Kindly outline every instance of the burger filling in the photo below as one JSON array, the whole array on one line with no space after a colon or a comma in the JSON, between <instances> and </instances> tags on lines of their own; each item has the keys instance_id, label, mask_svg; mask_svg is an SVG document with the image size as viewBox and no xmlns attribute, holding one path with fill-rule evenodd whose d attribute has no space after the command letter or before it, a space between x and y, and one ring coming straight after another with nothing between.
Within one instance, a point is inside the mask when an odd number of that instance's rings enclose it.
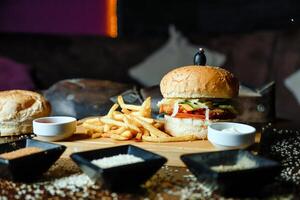
<instances>
[{"instance_id":1,"label":"burger filling","mask_svg":"<svg viewBox=\"0 0 300 200\"><path fill-rule=\"evenodd\" d=\"M164 113L173 117L180 118L190 118L208 120L224 120L231 119L235 118L237 113L233 106L228 103L228 101L221 101L215 102L209 99L208 100L198 99L163 99L157 104L160 108L159 112Z\"/></svg>"}]
</instances>

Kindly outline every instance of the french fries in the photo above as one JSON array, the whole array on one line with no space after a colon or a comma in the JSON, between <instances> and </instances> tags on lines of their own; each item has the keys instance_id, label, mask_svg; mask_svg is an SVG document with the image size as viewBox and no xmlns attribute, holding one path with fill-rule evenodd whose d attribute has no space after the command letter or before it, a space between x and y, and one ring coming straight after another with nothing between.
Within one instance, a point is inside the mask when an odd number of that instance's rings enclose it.
<instances>
[{"instance_id":1,"label":"french fries","mask_svg":"<svg viewBox=\"0 0 300 200\"><path fill-rule=\"evenodd\" d=\"M104 128L103 126L93 124L87 123L86 124L85 122L81 125L88 130L95 132L103 132Z\"/></svg>"},{"instance_id":2,"label":"french fries","mask_svg":"<svg viewBox=\"0 0 300 200\"><path fill-rule=\"evenodd\" d=\"M118 103L122 109L126 109L135 111L139 111L141 110L141 106L140 106L125 104L123 100L122 96L118 96Z\"/></svg>"},{"instance_id":3,"label":"french fries","mask_svg":"<svg viewBox=\"0 0 300 200\"><path fill-rule=\"evenodd\" d=\"M125 130L126 132L126 127L120 127L114 130L111 130L110 133L116 134L120 134L124 132Z\"/></svg>"},{"instance_id":4,"label":"french fries","mask_svg":"<svg viewBox=\"0 0 300 200\"><path fill-rule=\"evenodd\" d=\"M140 132L140 130L135 124L132 119L131 119L127 116L125 116L124 119L124 121L128 128L134 131L139 132Z\"/></svg>"},{"instance_id":5,"label":"french fries","mask_svg":"<svg viewBox=\"0 0 300 200\"><path fill-rule=\"evenodd\" d=\"M94 135L93 133L91 137L94 138L98 138L102 136L102 133L94 133Z\"/></svg>"},{"instance_id":6,"label":"french fries","mask_svg":"<svg viewBox=\"0 0 300 200\"><path fill-rule=\"evenodd\" d=\"M131 139L132 138L127 138L121 135L115 134L111 134L110 137L111 138L113 139L122 141Z\"/></svg>"},{"instance_id":7,"label":"french fries","mask_svg":"<svg viewBox=\"0 0 300 200\"><path fill-rule=\"evenodd\" d=\"M101 123L102 121L106 126L106 124L113 125L120 127L121 127L125 126L126 128L126 124L123 122L118 121L114 119L106 117L102 117L101 119Z\"/></svg>"},{"instance_id":8,"label":"french fries","mask_svg":"<svg viewBox=\"0 0 300 200\"><path fill-rule=\"evenodd\" d=\"M169 135L164 132L163 132L156 128L154 126L147 122L137 118L135 118L136 121L141 124L144 128L150 132L150 135L156 135L154 136L163 138L167 137L170 137L170 135Z\"/></svg>"},{"instance_id":9,"label":"french fries","mask_svg":"<svg viewBox=\"0 0 300 200\"><path fill-rule=\"evenodd\" d=\"M110 138L114 140L123 141L132 139L139 142L143 141L150 142L172 142L189 141L197 139L192 135L176 137L171 136L161 130L163 127L165 122L151 118L151 99L149 96L140 106L136 105L125 104L122 96L118 96L117 103L112 106L106 115L102 117L98 117L90 118L84 121L81 125L85 128L87 133L91 135L91 138ZM116 110L120 108L121 112Z\"/></svg>"},{"instance_id":10,"label":"french fries","mask_svg":"<svg viewBox=\"0 0 300 200\"><path fill-rule=\"evenodd\" d=\"M146 136L142 136L142 141L151 142L156 142L160 143L165 142L177 142L188 141L192 141L197 139L195 135L184 135L184 136L168 137L160 138L158 137L154 138L156 137Z\"/></svg>"}]
</instances>

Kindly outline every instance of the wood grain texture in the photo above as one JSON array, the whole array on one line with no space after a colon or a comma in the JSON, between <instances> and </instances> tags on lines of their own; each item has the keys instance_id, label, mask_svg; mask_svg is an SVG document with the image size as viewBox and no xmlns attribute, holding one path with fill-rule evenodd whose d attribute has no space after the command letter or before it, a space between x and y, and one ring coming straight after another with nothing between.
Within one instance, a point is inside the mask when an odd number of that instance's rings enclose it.
<instances>
[{"instance_id":1,"label":"wood grain texture","mask_svg":"<svg viewBox=\"0 0 300 200\"><path fill-rule=\"evenodd\" d=\"M168 160L167 165L176 166L184 166L180 159L180 155L187 153L205 152L212 151L218 151L210 142L206 140L200 141L183 142L163 143L136 142L131 140L127 141L115 141L109 138L99 138L95 139L89 139L66 141L57 143L67 146L66 152L61 157L68 157L72 153L76 152L102 148L106 148L115 146L131 144L156 153L166 157Z\"/></svg>"},{"instance_id":2,"label":"wood grain texture","mask_svg":"<svg viewBox=\"0 0 300 200\"><path fill-rule=\"evenodd\" d=\"M106 148L115 146L131 144L158 154L164 156L168 159L167 165L172 166L178 166L182 167L185 166L180 159L181 154L193 153L205 152L214 151L219 151L223 149L218 149L211 144L208 140L202 140L183 142L154 143L146 142L136 142L132 140L126 141L116 141L109 138L95 138L97 139L86 138L86 134L80 134L84 131L79 128L76 134L73 135L73 137L66 141L58 142L56 143L68 146L62 157L69 157L70 154L77 152L86 151L94 149ZM258 133L256 140L258 142L260 137Z\"/></svg>"}]
</instances>

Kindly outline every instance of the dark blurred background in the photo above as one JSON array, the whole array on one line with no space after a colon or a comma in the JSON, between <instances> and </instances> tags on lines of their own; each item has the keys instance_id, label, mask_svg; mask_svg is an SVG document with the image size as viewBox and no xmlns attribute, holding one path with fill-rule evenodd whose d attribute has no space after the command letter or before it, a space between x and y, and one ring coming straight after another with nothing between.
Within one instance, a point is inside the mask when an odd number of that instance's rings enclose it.
<instances>
[{"instance_id":1,"label":"dark blurred background","mask_svg":"<svg viewBox=\"0 0 300 200\"><path fill-rule=\"evenodd\" d=\"M71 78L90 78L102 80L106 80L143 86L137 79L129 74L128 70L142 62L168 42L170 25L174 25L179 32L193 45L202 45L209 49L223 54L226 58L223 67L233 72L240 80L244 84L254 88L260 87L271 81L276 81L276 111L278 117L293 119L297 118L300 113L300 107L295 97L284 84L284 80L299 69L300 63L300 2L295 0L254 0L250 1L236 0L221 1L217 0L180 0L176 1L166 0L71 0L0 0L0 90L19 88L39 90L45 90L58 81Z\"/></svg>"}]
</instances>

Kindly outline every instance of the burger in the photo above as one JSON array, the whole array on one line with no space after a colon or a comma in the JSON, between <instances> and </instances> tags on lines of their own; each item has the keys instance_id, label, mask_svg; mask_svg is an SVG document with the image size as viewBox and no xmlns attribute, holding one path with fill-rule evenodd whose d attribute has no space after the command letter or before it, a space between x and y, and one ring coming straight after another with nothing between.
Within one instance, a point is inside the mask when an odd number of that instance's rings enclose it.
<instances>
[{"instance_id":1,"label":"burger","mask_svg":"<svg viewBox=\"0 0 300 200\"><path fill-rule=\"evenodd\" d=\"M207 126L213 121L225 120L228 121L234 119L237 113L233 106L230 103L230 99L235 97L238 95L239 87L239 83L237 79L233 74L226 70L218 67L206 66L194 66L187 66L174 69L165 75L160 82L160 88L163 98L158 104L159 108L159 112L164 114L165 120L165 131L171 135L175 136L190 135L195 135L200 139L206 139L207 135Z\"/></svg>"},{"instance_id":2,"label":"burger","mask_svg":"<svg viewBox=\"0 0 300 200\"><path fill-rule=\"evenodd\" d=\"M28 91L24 90L11 90L5 91L0 92L0 136L9 136L32 133L32 122L35 118L44 117L50 115L51 110L50 105L43 96L35 92Z\"/></svg>"}]
</instances>

